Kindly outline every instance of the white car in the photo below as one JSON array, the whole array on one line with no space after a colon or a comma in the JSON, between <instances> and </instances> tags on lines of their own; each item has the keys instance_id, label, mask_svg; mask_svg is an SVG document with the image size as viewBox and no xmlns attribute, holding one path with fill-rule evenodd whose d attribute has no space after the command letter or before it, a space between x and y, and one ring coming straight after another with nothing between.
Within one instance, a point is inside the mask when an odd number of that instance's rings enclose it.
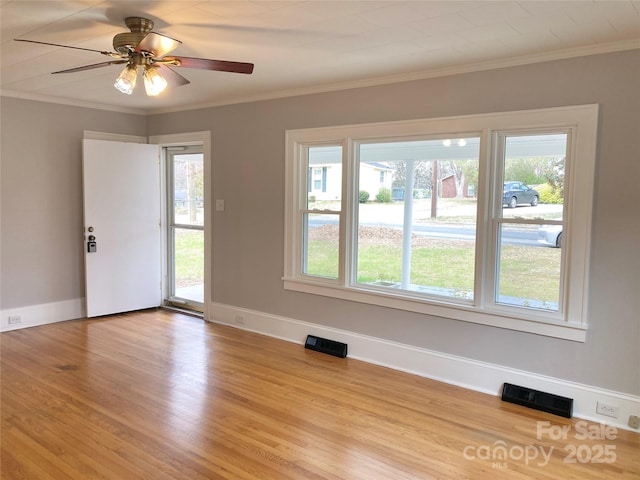
<instances>
[{"instance_id":1,"label":"white car","mask_svg":"<svg viewBox=\"0 0 640 480\"><path fill-rule=\"evenodd\" d=\"M539 228L538 233L538 242L558 248L562 247L562 225L544 225Z\"/></svg>"}]
</instances>

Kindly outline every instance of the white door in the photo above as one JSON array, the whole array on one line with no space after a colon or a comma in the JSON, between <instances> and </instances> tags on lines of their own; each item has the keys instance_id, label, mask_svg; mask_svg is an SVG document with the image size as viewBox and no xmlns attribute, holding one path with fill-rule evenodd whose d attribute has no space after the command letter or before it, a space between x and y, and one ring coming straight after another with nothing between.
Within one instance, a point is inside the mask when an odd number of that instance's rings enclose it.
<instances>
[{"instance_id":1,"label":"white door","mask_svg":"<svg viewBox=\"0 0 640 480\"><path fill-rule=\"evenodd\" d=\"M159 306L161 302L161 209L159 147L154 145L85 139L83 145L83 160L86 300L88 317L93 317Z\"/></svg>"}]
</instances>

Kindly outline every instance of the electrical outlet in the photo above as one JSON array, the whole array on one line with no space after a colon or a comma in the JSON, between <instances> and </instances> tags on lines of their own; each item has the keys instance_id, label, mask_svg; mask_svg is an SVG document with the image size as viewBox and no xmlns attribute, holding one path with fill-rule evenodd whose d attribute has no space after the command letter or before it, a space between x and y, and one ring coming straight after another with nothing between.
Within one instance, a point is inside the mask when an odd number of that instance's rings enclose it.
<instances>
[{"instance_id":1,"label":"electrical outlet","mask_svg":"<svg viewBox=\"0 0 640 480\"><path fill-rule=\"evenodd\" d=\"M629 416L628 425L631 427L636 429L640 429L640 416L631 415Z\"/></svg>"},{"instance_id":2,"label":"electrical outlet","mask_svg":"<svg viewBox=\"0 0 640 480\"><path fill-rule=\"evenodd\" d=\"M13 316L8 316L8 324L18 324L22 322L22 319L21 315L11 315Z\"/></svg>"},{"instance_id":3,"label":"electrical outlet","mask_svg":"<svg viewBox=\"0 0 640 480\"><path fill-rule=\"evenodd\" d=\"M619 407L606 404L601 402L597 402L596 413L606 416L614 418L618 418L619 412Z\"/></svg>"},{"instance_id":4,"label":"electrical outlet","mask_svg":"<svg viewBox=\"0 0 640 480\"><path fill-rule=\"evenodd\" d=\"M236 315L235 318L235 323L241 325L242 325L246 322L244 322L244 317L240 315Z\"/></svg>"}]
</instances>

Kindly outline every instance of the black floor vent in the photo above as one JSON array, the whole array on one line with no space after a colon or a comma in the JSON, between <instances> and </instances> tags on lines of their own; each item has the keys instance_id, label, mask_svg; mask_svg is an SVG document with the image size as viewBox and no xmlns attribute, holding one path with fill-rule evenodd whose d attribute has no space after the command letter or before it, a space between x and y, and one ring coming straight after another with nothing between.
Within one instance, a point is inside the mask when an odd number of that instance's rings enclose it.
<instances>
[{"instance_id":1,"label":"black floor vent","mask_svg":"<svg viewBox=\"0 0 640 480\"><path fill-rule=\"evenodd\" d=\"M305 344L305 348L343 358L347 357L347 344L314 336L308 334Z\"/></svg>"},{"instance_id":2,"label":"black floor vent","mask_svg":"<svg viewBox=\"0 0 640 480\"><path fill-rule=\"evenodd\" d=\"M503 387L502 400L508 402L513 403L568 418L572 418L573 399L539 391L511 384L505 383Z\"/></svg>"}]
</instances>

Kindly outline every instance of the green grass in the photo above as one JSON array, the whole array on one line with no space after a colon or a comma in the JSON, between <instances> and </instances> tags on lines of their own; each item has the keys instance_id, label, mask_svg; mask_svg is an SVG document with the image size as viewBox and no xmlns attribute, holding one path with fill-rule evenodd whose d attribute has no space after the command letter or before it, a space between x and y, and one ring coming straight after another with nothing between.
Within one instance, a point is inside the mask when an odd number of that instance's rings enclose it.
<instances>
[{"instance_id":1,"label":"green grass","mask_svg":"<svg viewBox=\"0 0 640 480\"><path fill-rule=\"evenodd\" d=\"M411 262L411 283L436 287L461 289L467 291L473 291L473 256L472 245L449 248L430 249L426 248L413 248ZM401 249L397 247L375 245L359 248L358 271L358 282L367 283L380 280L387 281L399 282L401 278Z\"/></svg>"},{"instance_id":2,"label":"green grass","mask_svg":"<svg viewBox=\"0 0 640 480\"><path fill-rule=\"evenodd\" d=\"M560 257L561 251L557 249L535 247L503 246L501 253L500 284L500 294L526 300L553 303L558 303ZM412 248L411 273L411 284L453 290L453 295L473 292L474 278L474 251L472 242L456 241L434 241L431 246L417 247ZM393 245L365 245L358 248L358 283L369 283L378 281L391 282L401 282L401 248ZM333 242L319 241L309 241L308 273L336 278L337 274L337 249Z\"/></svg>"},{"instance_id":3,"label":"green grass","mask_svg":"<svg viewBox=\"0 0 640 480\"><path fill-rule=\"evenodd\" d=\"M307 248L308 256L309 260L307 266L306 274L330 278L337 278L339 269L339 256L338 247L336 242L317 241L309 241Z\"/></svg>"},{"instance_id":4,"label":"green grass","mask_svg":"<svg viewBox=\"0 0 640 480\"><path fill-rule=\"evenodd\" d=\"M202 231L184 230L176 229L175 234L175 275L176 287L182 287L201 284L204 282L204 234Z\"/></svg>"},{"instance_id":5,"label":"green grass","mask_svg":"<svg viewBox=\"0 0 640 480\"><path fill-rule=\"evenodd\" d=\"M504 246L501 252L499 293L502 295L540 301L548 303L557 303L559 299L560 260L561 250L552 248Z\"/></svg>"}]
</instances>

